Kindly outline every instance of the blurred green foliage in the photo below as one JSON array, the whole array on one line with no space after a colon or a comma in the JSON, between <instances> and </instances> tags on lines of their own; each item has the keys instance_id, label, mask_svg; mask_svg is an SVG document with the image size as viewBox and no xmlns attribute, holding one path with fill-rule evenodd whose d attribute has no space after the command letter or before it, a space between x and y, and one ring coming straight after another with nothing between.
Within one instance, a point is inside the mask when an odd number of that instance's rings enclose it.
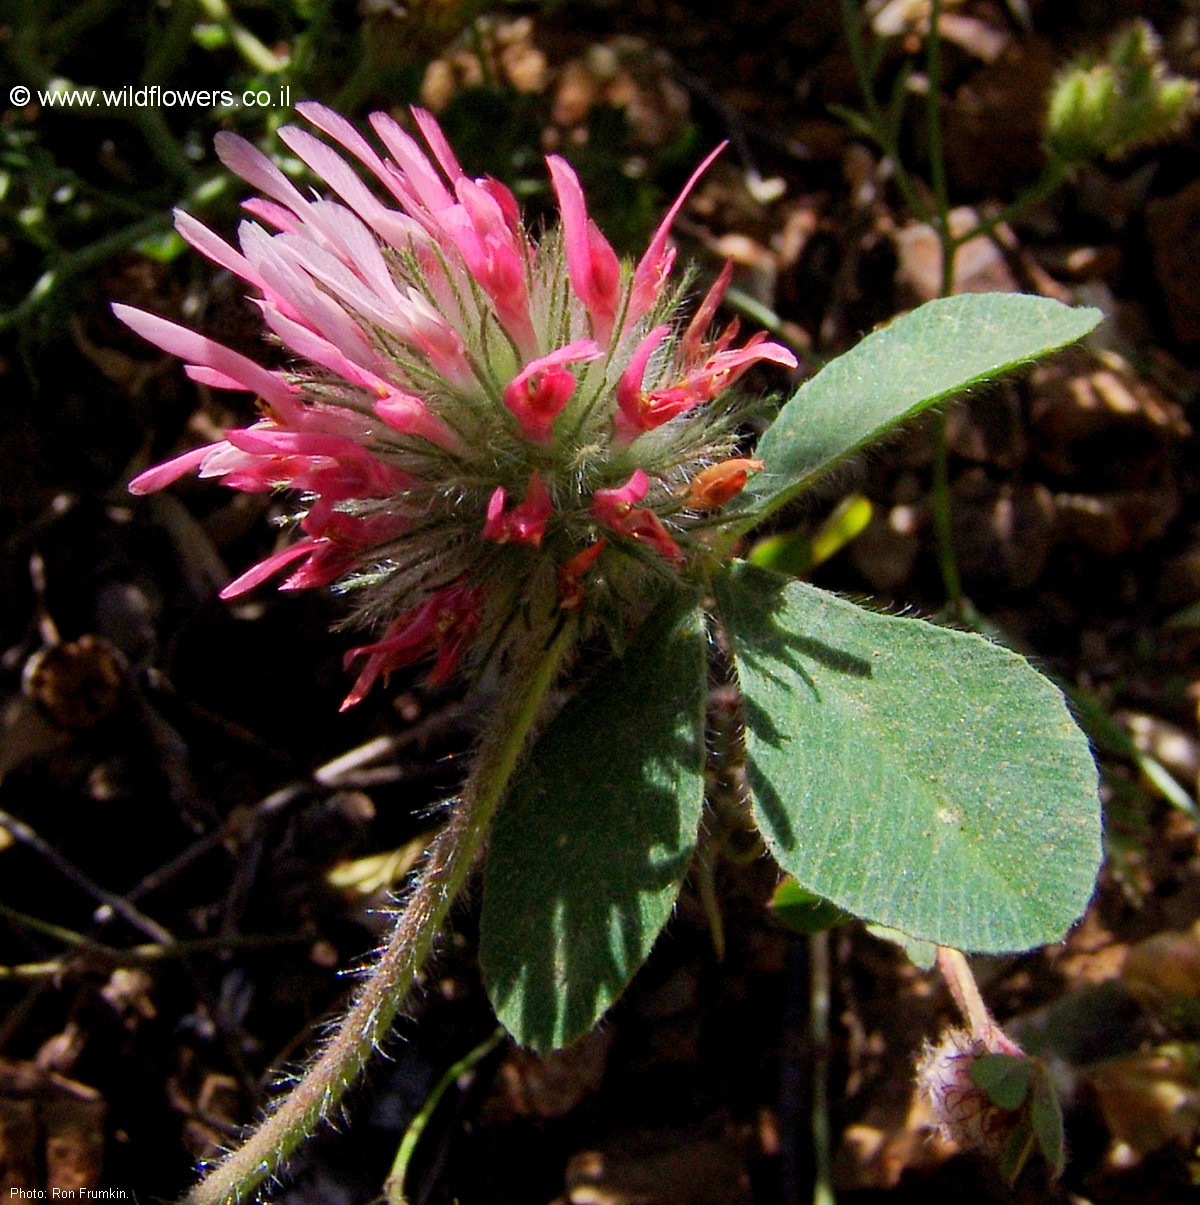
<instances>
[{"instance_id":1,"label":"blurred green foliage","mask_svg":"<svg viewBox=\"0 0 1200 1205\"><path fill-rule=\"evenodd\" d=\"M1119 158L1142 146L1160 142L1181 132L1196 109L1198 83L1170 73L1163 55L1160 39L1146 21L1136 21L1114 35L1103 57L1085 56L1060 73L1050 94L1046 124L1048 146L1068 164Z\"/></svg>"},{"instance_id":2,"label":"blurred green foliage","mask_svg":"<svg viewBox=\"0 0 1200 1205\"><path fill-rule=\"evenodd\" d=\"M497 0L416 0L405 5L375 0L356 5L304 0L15 0L10 35L0 43L7 78L33 91L31 102L0 109L0 253L6 261L0 280L0 331L16 328L26 338L52 335L79 302L79 281L120 254L132 252L161 265L179 255L184 246L171 230L170 210L180 205L228 236L236 220L236 205L247 189L230 180L211 152L214 133L229 128L259 144L288 173L302 178L304 169L271 137L301 98L318 98L357 120L371 107L399 108L418 101L428 63L454 49L480 55L483 83L457 92L440 116L468 171L495 175L510 184L535 216L551 207L542 155L552 96L510 87L489 67L485 33L513 5ZM675 180L694 148L692 132L652 154L637 146L623 110L599 105L589 114L585 138L563 149L580 171L595 217L620 250L634 251L657 219L667 191L656 179ZM39 103L39 93L152 87L232 92L236 104L158 106L106 103L101 93L88 106ZM243 106L239 100L247 90L270 94L271 105Z\"/></svg>"}]
</instances>

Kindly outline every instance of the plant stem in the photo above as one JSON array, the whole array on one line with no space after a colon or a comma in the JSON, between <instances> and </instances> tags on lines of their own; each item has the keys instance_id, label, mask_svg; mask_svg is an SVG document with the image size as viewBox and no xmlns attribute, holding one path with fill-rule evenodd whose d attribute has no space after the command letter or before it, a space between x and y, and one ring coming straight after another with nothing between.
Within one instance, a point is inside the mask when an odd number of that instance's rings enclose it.
<instances>
[{"instance_id":1,"label":"plant stem","mask_svg":"<svg viewBox=\"0 0 1200 1205\"><path fill-rule=\"evenodd\" d=\"M390 940L318 1057L257 1130L206 1174L185 1200L188 1205L219 1205L245 1199L274 1172L336 1106L364 1068L377 1046L384 1040L427 959L450 910L467 881L502 796L540 714L546 696L575 638L575 624L565 623L547 647L540 647L514 679L483 739L472 770L447 823L433 843L413 889L400 912Z\"/></svg>"},{"instance_id":2,"label":"plant stem","mask_svg":"<svg viewBox=\"0 0 1200 1205\"><path fill-rule=\"evenodd\" d=\"M1070 179L1070 169L1056 156L1051 156L1038 180L997 213L979 222L971 228L952 240L956 250L977 238L989 235L1001 225L1010 222L1036 203L1054 194Z\"/></svg>"},{"instance_id":3,"label":"plant stem","mask_svg":"<svg viewBox=\"0 0 1200 1205\"><path fill-rule=\"evenodd\" d=\"M810 1035L812 1055L812 1101L811 1130L814 1167L813 1205L835 1205L836 1197L833 1186L829 1105L830 1039L829 1029L832 975L829 930L824 930L811 935L809 939L810 977Z\"/></svg>"},{"instance_id":4,"label":"plant stem","mask_svg":"<svg viewBox=\"0 0 1200 1205\"><path fill-rule=\"evenodd\" d=\"M874 71L868 62L860 28L863 17L862 7L853 0L841 0L841 13L851 59L874 140L892 164L896 184L909 208L920 221L929 221L931 216L910 178L902 160L894 133L896 123L887 120L875 95L874 86Z\"/></svg>"},{"instance_id":5,"label":"plant stem","mask_svg":"<svg viewBox=\"0 0 1200 1205\"><path fill-rule=\"evenodd\" d=\"M941 120L941 88L942 72L940 30L941 0L931 0L930 25L927 41L926 73L927 78L926 101L927 138L929 146L930 180L935 202L937 232L941 249L941 279L939 295L945 297L953 293L954 271L957 248L950 226L950 217Z\"/></svg>"},{"instance_id":6,"label":"plant stem","mask_svg":"<svg viewBox=\"0 0 1200 1205\"><path fill-rule=\"evenodd\" d=\"M435 1110L450 1087L474 1068L495 1049L507 1035L503 1027L498 1027L489 1036L446 1070L407 1129L384 1185L388 1205L407 1205L405 1185L409 1164L427 1125Z\"/></svg>"},{"instance_id":7,"label":"plant stem","mask_svg":"<svg viewBox=\"0 0 1200 1205\"><path fill-rule=\"evenodd\" d=\"M287 65L286 60L282 60L236 19L226 0L198 0L198 6L211 21L224 29L232 45L251 69L267 74L277 74Z\"/></svg>"},{"instance_id":8,"label":"plant stem","mask_svg":"<svg viewBox=\"0 0 1200 1205\"><path fill-rule=\"evenodd\" d=\"M962 952L950 947L937 947L937 965L956 1005L967 1024L972 1036L985 1043L991 1051L1021 1055L1020 1047L1010 1040L994 1019L987 1008L966 958Z\"/></svg>"},{"instance_id":9,"label":"plant stem","mask_svg":"<svg viewBox=\"0 0 1200 1205\"><path fill-rule=\"evenodd\" d=\"M862 40L862 10L850 0L841 0L841 10L849 49L872 137L892 163L895 182L914 216L934 228L941 254L939 296L948 297L953 291L955 263L959 247L986 230L979 228L958 239L951 230L948 187L945 166L941 105L942 60L939 24L943 0L931 0L926 48L926 90L925 99L930 181L933 195L932 213L919 195L901 158L893 122L888 121L875 96L873 75ZM959 618L964 608L964 597L952 540L952 506L949 488L949 472L946 416L944 411L933 433L934 452L931 506L938 565L952 615Z\"/></svg>"}]
</instances>

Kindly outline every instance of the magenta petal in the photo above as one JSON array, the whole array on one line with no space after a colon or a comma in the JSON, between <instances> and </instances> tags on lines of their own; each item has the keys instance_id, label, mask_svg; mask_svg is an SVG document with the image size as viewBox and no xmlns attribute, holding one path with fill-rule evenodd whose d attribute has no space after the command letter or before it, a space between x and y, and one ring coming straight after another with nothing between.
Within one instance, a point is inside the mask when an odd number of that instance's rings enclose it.
<instances>
[{"instance_id":1,"label":"magenta petal","mask_svg":"<svg viewBox=\"0 0 1200 1205\"><path fill-rule=\"evenodd\" d=\"M211 388L232 391L245 391L245 385L224 373L200 365L186 364L184 368L185 373L191 380Z\"/></svg>"},{"instance_id":2,"label":"magenta petal","mask_svg":"<svg viewBox=\"0 0 1200 1205\"><path fill-rule=\"evenodd\" d=\"M214 449L221 446L220 442L196 448L142 472L130 481L127 488L132 495L143 495L156 492L198 468L206 456Z\"/></svg>"},{"instance_id":3,"label":"magenta petal","mask_svg":"<svg viewBox=\"0 0 1200 1205\"><path fill-rule=\"evenodd\" d=\"M179 234L193 247L215 263L250 283L261 288L261 279L248 262L246 258L196 219L179 208L174 213L174 225Z\"/></svg>"},{"instance_id":4,"label":"magenta petal","mask_svg":"<svg viewBox=\"0 0 1200 1205\"><path fill-rule=\"evenodd\" d=\"M716 314L732 279L734 267L733 260L727 260L722 270L709 289L688 325L681 343L684 363L691 362L700 356L704 337Z\"/></svg>"},{"instance_id":5,"label":"magenta petal","mask_svg":"<svg viewBox=\"0 0 1200 1205\"><path fill-rule=\"evenodd\" d=\"M387 395L375 403L375 413L390 427L398 433L422 438L448 451L457 452L462 450L462 443L445 422L432 413L421 399L389 388Z\"/></svg>"},{"instance_id":6,"label":"magenta petal","mask_svg":"<svg viewBox=\"0 0 1200 1205\"><path fill-rule=\"evenodd\" d=\"M670 333L670 326L665 323L652 329L641 341L630 358L628 364L617 385L617 396L618 404L622 410L627 412L635 406L643 388L645 372L651 357L658 346Z\"/></svg>"},{"instance_id":7,"label":"magenta petal","mask_svg":"<svg viewBox=\"0 0 1200 1205\"><path fill-rule=\"evenodd\" d=\"M414 196L430 215L454 203L447 188L415 140L387 113L377 112L370 115L369 120L374 130L396 161L403 175L404 181Z\"/></svg>"},{"instance_id":8,"label":"magenta petal","mask_svg":"<svg viewBox=\"0 0 1200 1205\"><path fill-rule=\"evenodd\" d=\"M520 208L515 196L509 188L499 181L489 176L481 178L477 183L496 201L500 208L506 224L515 237L522 238L522 224Z\"/></svg>"},{"instance_id":9,"label":"magenta petal","mask_svg":"<svg viewBox=\"0 0 1200 1205\"><path fill-rule=\"evenodd\" d=\"M514 383L527 379L531 375L549 368L559 367L567 364L594 360L603 354L599 345L592 339L581 339L572 342L528 363L514 379Z\"/></svg>"},{"instance_id":10,"label":"magenta petal","mask_svg":"<svg viewBox=\"0 0 1200 1205\"><path fill-rule=\"evenodd\" d=\"M297 560L312 553L318 545L319 541L309 538L300 541L266 558L229 583L219 594L222 599L227 600L238 596L251 590L283 568Z\"/></svg>"},{"instance_id":11,"label":"magenta petal","mask_svg":"<svg viewBox=\"0 0 1200 1205\"><path fill-rule=\"evenodd\" d=\"M619 411L616 417L615 441L620 445L629 444L647 429L642 410L645 371L651 357L659 345L670 333L670 327L664 324L652 329L638 345L617 385L616 396Z\"/></svg>"},{"instance_id":12,"label":"magenta petal","mask_svg":"<svg viewBox=\"0 0 1200 1205\"><path fill-rule=\"evenodd\" d=\"M276 376L248 358L217 342L162 318L123 304L113 304L112 310L119 319L140 335L163 350L191 362L213 369L242 384L243 388L257 394L266 401L290 412L297 408L297 402L291 389Z\"/></svg>"},{"instance_id":13,"label":"magenta petal","mask_svg":"<svg viewBox=\"0 0 1200 1205\"><path fill-rule=\"evenodd\" d=\"M280 139L342 198L350 208L384 240L399 245L421 230L411 218L387 208L375 197L345 160L331 148L306 131L295 126L285 126L279 130Z\"/></svg>"},{"instance_id":14,"label":"magenta petal","mask_svg":"<svg viewBox=\"0 0 1200 1205\"><path fill-rule=\"evenodd\" d=\"M263 198L253 197L240 202L242 209L280 231L293 232L300 230L302 225L297 217L285 207Z\"/></svg>"},{"instance_id":15,"label":"magenta petal","mask_svg":"<svg viewBox=\"0 0 1200 1205\"><path fill-rule=\"evenodd\" d=\"M302 101L295 104L296 111L323 133L335 140L363 163L382 181L386 181L385 165L380 157L349 120L316 101Z\"/></svg>"},{"instance_id":16,"label":"magenta petal","mask_svg":"<svg viewBox=\"0 0 1200 1205\"><path fill-rule=\"evenodd\" d=\"M412 106L411 112L420 130L438 163L451 181L456 181L465 175L454 153L439 124L432 114L423 108Z\"/></svg>"},{"instance_id":17,"label":"magenta petal","mask_svg":"<svg viewBox=\"0 0 1200 1205\"><path fill-rule=\"evenodd\" d=\"M631 475L625 485L613 488L596 490L593 497L593 514L608 525L612 525L616 517L626 512L631 506L645 498L649 490L650 480L645 470L639 467Z\"/></svg>"},{"instance_id":18,"label":"magenta petal","mask_svg":"<svg viewBox=\"0 0 1200 1205\"><path fill-rule=\"evenodd\" d=\"M547 523L553 511L552 499L539 474L535 470L530 476L524 500L505 513L506 491L499 486L491 496L487 510L487 521L481 533L482 538L502 543L525 543L540 547Z\"/></svg>"},{"instance_id":19,"label":"magenta petal","mask_svg":"<svg viewBox=\"0 0 1200 1205\"><path fill-rule=\"evenodd\" d=\"M264 153L240 136L222 130L214 136L214 144L218 157L229 170L299 216L303 215L309 203L296 187Z\"/></svg>"},{"instance_id":20,"label":"magenta petal","mask_svg":"<svg viewBox=\"0 0 1200 1205\"><path fill-rule=\"evenodd\" d=\"M576 382L574 376L565 369L565 365L590 361L602 355L600 347L591 339L578 340L527 363L503 391L503 402L516 417L526 438L538 443L548 443L552 434L552 424L574 392Z\"/></svg>"},{"instance_id":21,"label":"magenta petal","mask_svg":"<svg viewBox=\"0 0 1200 1205\"><path fill-rule=\"evenodd\" d=\"M506 498L506 491L503 486L498 486L493 492L489 500L486 512L486 521L481 534L484 539L500 541L503 537L504 531L503 517Z\"/></svg>"},{"instance_id":22,"label":"magenta petal","mask_svg":"<svg viewBox=\"0 0 1200 1205\"><path fill-rule=\"evenodd\" d=\"M646 251L635 269L631 291L628 320L632 322L643 316L653 305L661 289L672 259L665 247L670 229L692 190L703 174L729 143L723 141L702 162L693 173L655 232Z\"/></svg>"},{"instance_id":23,"label":"magenta petal","mask_svg":"<svg viewBox=\"0 0 1200 1205\"><path fill-rule=\"evenodd\" d=\"M597 339L605 344L610 337L620 294L620 263L611 246L589 218L582 188L577 175L565 159L552 154L546 160L561 213L563 236L569 275L573 289L588 309Z\"/></svg>"}]
</instances>

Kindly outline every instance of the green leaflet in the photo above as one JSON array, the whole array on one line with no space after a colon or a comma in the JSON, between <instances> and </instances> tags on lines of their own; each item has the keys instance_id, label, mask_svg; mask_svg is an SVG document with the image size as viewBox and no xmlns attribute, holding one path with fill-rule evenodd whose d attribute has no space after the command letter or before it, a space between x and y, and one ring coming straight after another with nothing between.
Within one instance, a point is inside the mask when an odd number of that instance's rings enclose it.
<instances>
[{"instance_id":1,"label":"green leaflet","mask_svg":"<svg viewBox=\"0 0 1200 1205\"><path fill-rule=\"evenodd\" d=\"M1022 658L975 635L867 611L824 591L741 564L715 585L720 615L732 638L747 714L748 767L758 823L775 858L802 886L856 915L938 944L979 951L1020 950L1057 940L1082 912L1089 899L1101 856L1097 774L1086 739L1069 715L1061 693Z\"/></svg>"},{"instance_id":2,"label":"green leaflet","mask_svg":"<svg viewBox=\"0 0 1200 1205\"><path fill-rule=\"evenodd\" d=\"M752 477L743 493L730 504L730 511L745 510L747 527L788 502L825 470L893 427L968 388L1078 340L1095 327L1103 315L1097 309L1068 307L1052 300L1027 294L963 294L929 302L872 333L801 386L759 441L755 455L765 462L765 470Z\"/></svg>"},{"instance_id":3,"label":"green leaflet","mask_svg":"<svg viewBox=\"0 0 1200 1205\"><path fill-rule=\"evenodd\" d=\"M518 1042L543 1051L562 1046L586 1034L620 994L644 959L671 913L696 842L704 794L704 717L707 639L701 613L694 602L682 615L677 607L647 620L624 656L599 673L545 730L500 809L486 862L480 957L486 986L499 1019Z\"/></svg>"}]
</instances>

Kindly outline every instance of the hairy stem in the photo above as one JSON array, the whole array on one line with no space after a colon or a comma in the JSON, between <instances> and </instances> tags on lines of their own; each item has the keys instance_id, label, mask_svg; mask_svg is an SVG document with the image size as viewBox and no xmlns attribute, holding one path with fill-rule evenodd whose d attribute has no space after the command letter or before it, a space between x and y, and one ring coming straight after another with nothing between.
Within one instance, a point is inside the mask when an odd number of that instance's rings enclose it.
<instances>
[{"instance_id":1,"label":"hairy stem","mask_svg":"<svg viewBox=\"0 0 1200 1205\"><path fill-rule=\"evenodd\" d=\"M484 737L473 768L449 820L432 845L418 879L400 913L390 940L321 1053L260 1126L239 1146L212 1168L186 1198L186 1205L220 1205L247 1199L269 1178L337 1105L386 1036L430 953L452 905L463 888L553 680L575 637L574 623L566 623L547 647L539 647L516 677Z\"/></svg>"},{"instance_id":2,"label":"hairy stem","mask_svg":"<svg viewBox=\"0 0 1200 1205\"><path fill-rule=\"evenodd\" d=\"M961 951L948 947L939 947L937 951L937 965L954 1001L974 1038L979 1039L990 1050L1017 1055L1023 1052L1003 1031L995 1021L982 998L978 985L965 956Z\"/></svg>"}]
</instances>

